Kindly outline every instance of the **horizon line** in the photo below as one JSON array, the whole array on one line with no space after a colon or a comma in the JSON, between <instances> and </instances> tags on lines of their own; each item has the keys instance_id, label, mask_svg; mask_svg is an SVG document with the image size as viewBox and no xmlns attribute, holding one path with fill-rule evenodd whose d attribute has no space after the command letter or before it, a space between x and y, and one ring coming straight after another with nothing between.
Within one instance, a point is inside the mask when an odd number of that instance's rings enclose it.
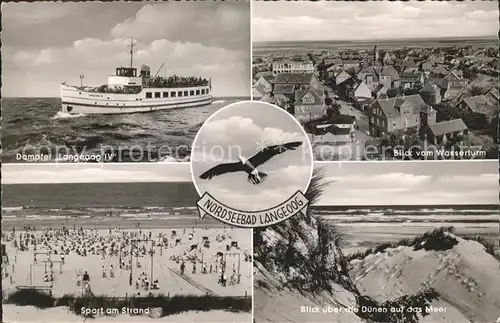
<instances>
[{"instance_id":1,"label":"horizon line","mask_svg":"<svg viewBox=\"0 0 500 323\"><path fill-rule=\"evenodd\" d=\"M358 39L320 39L298 40L276 40L256 41L252 41L252 44L256 44L270 42L278 43L281 42L304 42L325 41L325 42L332 41L350 41L354 42L358 41L367 42L373 41L396 40L413 40L446 39L471 39L478 38L476 39L484 38L493 39L499 40L499 34L493 34L491 35L465 36L455 36L433 37L396 37L392 38Z\"/></svg>"}]
</instances>

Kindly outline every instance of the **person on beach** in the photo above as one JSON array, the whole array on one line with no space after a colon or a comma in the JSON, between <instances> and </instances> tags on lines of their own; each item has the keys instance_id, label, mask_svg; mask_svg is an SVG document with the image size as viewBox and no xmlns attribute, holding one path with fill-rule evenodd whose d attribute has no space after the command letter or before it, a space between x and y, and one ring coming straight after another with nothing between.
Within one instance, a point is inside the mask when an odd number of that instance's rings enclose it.
<instances>
[{"instance_id":1,"label":"person on beach","mask_svg":"<svg viewBox=\"0 0 500 323\"><path fill-rule=\"evenodd\" d=\"M180 266L181 271L181 275L182 275L184 274L185 266L184 260L181 264L181 268Z\"/></svg>"},{"instance_id":2,"label":"person on beach","mask_svg":"<svg viewBox=\"0 0 500 323\"><path fill-rule=\"evenodd\" d=\"M196 272L196 264L197 263L193 262L193 268L192 273L195 274Z\"/></svg>"},{"instance_id":3,"label":"person on beach","mask_svg":"<svg viewBox=\"0 0 500 323\"><path fill-rule=\"evenodd\" d=\"M207 264L205 263L203 263L203 274L207 274Z\"/></svg>"},{"instance_id":4,"label":"person on beach","mask_svg":"<svg viewBox=\"0 0 500 323\"><path fill-rule=\"evenodd\" d=\"M62 265L66 264L65 263L65 258L64 254L60 254L62 255L60 256Z\"/></svg>"},{"instance_id":5,"label":"person on beach","mask_svg":"<svg viewBox=\"0 0 500 323\"><path fill-rule=\"evenodd\" d=\"M115 277L114 272L114 267L112 264L110 267L110 277L113 278Z\"/></svg>"},{"instance_id":6,"label":"person on beach","mask_svg":"<svg viewBox=\"0 0 500 323\"><path fill-rule=\"evenodd\" d=\"M87 271L86 270L83 276L83 280L84 282L88 282L90 281L90 277Z\"/></svg>"}]
</instances>

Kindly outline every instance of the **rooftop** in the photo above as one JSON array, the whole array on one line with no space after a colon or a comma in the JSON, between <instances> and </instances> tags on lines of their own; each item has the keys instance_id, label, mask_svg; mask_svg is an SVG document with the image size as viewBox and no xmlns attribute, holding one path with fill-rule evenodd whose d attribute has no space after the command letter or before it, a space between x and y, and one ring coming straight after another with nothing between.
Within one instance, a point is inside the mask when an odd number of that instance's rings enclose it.
<instances>
[{"instance_id":1,"label":"rooftop","mask_svg":"<svg viewBox=\"0 0 500 323\"><path fill-rule=\"evenodd\" d=\"M436 136L455 132L460 131L466 130L468 129L462 119L455 119L453 120L445 121L433 124L430 124L429 127L434 135Z\"/></svg>"}]
</instances>

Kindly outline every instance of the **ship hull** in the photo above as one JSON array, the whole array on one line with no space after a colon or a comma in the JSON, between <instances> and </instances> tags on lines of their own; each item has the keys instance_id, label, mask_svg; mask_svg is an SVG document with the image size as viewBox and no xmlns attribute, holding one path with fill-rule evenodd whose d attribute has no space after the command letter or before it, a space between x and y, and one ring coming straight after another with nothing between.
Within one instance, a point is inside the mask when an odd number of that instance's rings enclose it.
<instances>
[{"instance_id":1,"label":"ship hull","mask_svg":"<svg viewBox=\"0 0 500 323\"><path fill-rule=\"evenodd\" d=\"M196 107L211 104L213 100L212 94L195 95L186 97L156 98L146 98L145 92L155 93L172 92L191 92L199 88L163 89L146 89L140 93L136 94L117 94L88 92L80 90L76 88L62 85L61 88L62 112L72 114L117 114L144 113L165 110Z\"/></svg>"}]
</instances>

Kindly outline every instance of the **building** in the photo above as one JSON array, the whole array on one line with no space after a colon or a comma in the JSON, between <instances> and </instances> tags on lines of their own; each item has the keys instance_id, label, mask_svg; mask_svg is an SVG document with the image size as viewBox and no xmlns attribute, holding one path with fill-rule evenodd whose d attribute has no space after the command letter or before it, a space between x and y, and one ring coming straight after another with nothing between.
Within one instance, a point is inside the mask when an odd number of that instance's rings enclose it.
<instances>
[{"instance_id":1,"label":"building","mask_svg":"<svg viewBox=\"0 0 500 323\"><path fill-rule=\"evenodd\" d=\"M336 115L321 123L315 125L314 129L309 133L311 141L318 144L335 144L352 142L354 138L354 134L356 125L356 120L354 117L346 115Z\"/></svg>"},{"instance_id":2,"label":"building","mask_svg":"<svg viewBox=\"0 0 500 323\"><path fill-rule=\"evenodd\" d=\"M358 70L361 65L361 61L359 60L342 60L342 68L347 71L347 70L352 69L353 69L356 71Z\"/></svg>"},{"instance_id":3,"label":"building","mask_svg":"<svg viewBox=\"0 0 500 323\"><path fill-rule=\"evenodd\" d=\"M325 97L324 93L311 88L304 90L299 90L294 93L294 115L297 120L302 122L319 119L326 115Z\"/></svg>"},{"instance_id":4,"label":"building","mask_svg":"<svg viewBox=\"0 0 500 323\"><path fill-rule=\"evenodd\" d=\"M343 83L351 78L351 75L346 72L343 70L338 70L333 73L332 72L332 77L334 77L335 81L335 83L337 86Z\"/></svg>"},{"instance_id":5,"label":"building","mask_svg":"<svg viewBox=\"0 0 500 323\"><path fill-rule=\"evenodd\" d=\"M432 105L441 103L446 92L448 88L448 81L438 78L428 78L425 82L420 92L421 95L425 102Z\"/></svg>"},{"instance_id":6,"label":"building","mask_svg":"<svg viewBox=\"0 0 500 323\"><path fill-rule=\"evenodd\" d=\"M303 61L285 60L280 61L272 63L272 70L274 74L291 73L314 73L315 70L314 65L311 61Z\"/></svg>"},{"instance_id":7,"label":"building","mask_svg":"<svg viewBox=\"0 0 500 323\"><path fill-rule=\"evenodd\" d=\"M405 89L409 89L421 86L423 84L424 80L424 74L419 72L403 72L400 77L399 83L401 88Z\"/></svg>"},{"instance_id":8,"label":"building","mask_svg":"<svg viewBox=\"0 0 500 323\"><path fill-rule=\"evenodd\" d=\"M424 102L419 94L407 96L383 99L377 99L368 110L370 135L373 137L381 137L395 131L415 127L420 128L421 126L431 124L436 122L436 111Z\"/></svg>"},{"instance_id":9,"label":"building","mask_svg":"<svg viewBox=\"0 0 500 323\"><path fill-rule=\"evenodd\" d=\"M393 65L395 62L397 58L395 54L388 52L384 55L383 60L384 65Z\"/></svg>"},{"instance_id":10,"label":"building","mask_svg":"<svg viewBox=\"0 0 500 323\"><path fill-rule=\"evenodd\" d=\"M497 114L499 109L497 104L493 104L489 101L485 95L479 95L477 96L471 97L463 99L459 104L459 107L464 111L476 113L484 115L489 121Z\"/></svg>"},{"instance_id":11,"label":"building","mask_svg":"<svg viewBox=\"0 0 500 323\"><path fill-rule=\"evenodd\" d=\"M450 141L456 141L462 139L461 137L468 133L468 129L462 119L455 119L453 120L445 121L433 124L429 124L426 131L427 141L434 145L443 145Z\"/></svg>"},{"instance_id":12,"label":"building","mask_svg":"<svg viewBox=\"0 0 500 323\"><path fill-rule=\"evenodd\" d=\"M253 98L257 100L260 100L265 97L269 95L272 91L272 82L274 78L274 76L265 74L265 75L259 77L259 78L253 87Z\"/></svg>"},{"instance_id":13,"label":"building","mask_svg":"<svg viewBox=\"0 0 500 323\"><path fill-rule=\"evenodd\" d=\"M486 97L491 103L496 104L498 105L500 101L499 98L499 92L497 88L492 88L489 92L485 94Z\"/></svg>"},{"instance_id":14,"label":"building","mask_svg":"<svg viewBox=\"0 0 500 323\"><path fill-rule=\"evenodd\" d=\"M322 90L322 85L316 76L312 73L282 73L277 75L276 75L273 81L273 85L277 85L281 84L282 85L289 84L296 85L296 91L300 88L311 87L317 90Z\"/></svg>"},{"instance_id":15,"label":"building","mask_svg":"<svg viewBox=\"0 0 500 323\"><path fill-rule=\"evenodd\" d=\"M390 89L399 86L399 81L400 77L399 74L395 68L391 66L386 66L381 70L379 80L380 84L383 84L386 88Z\"/></svg>"},{"instance_id":16,"label":"building","mask_svg":"<svg viewBox=\"0 0 500 323\"><path fill-rule=\"evenodd\" d=\"M382 84L380 84L374 89L373 89L372 93L373 97L377 98L381 98L386 95L388 89Z\"/></svg>"},{"instance_id":17,"label":"building","mask_svg":"<svg viewBox=\"0 0 500 323\"><path fill-rule=\"evenodd\" d=\"M367 86L372 90L373 90L379 85L378 74L373 67L364 67L357 75L357 76L360 80L364 81Z\"/></svg>"}]
</instances>

